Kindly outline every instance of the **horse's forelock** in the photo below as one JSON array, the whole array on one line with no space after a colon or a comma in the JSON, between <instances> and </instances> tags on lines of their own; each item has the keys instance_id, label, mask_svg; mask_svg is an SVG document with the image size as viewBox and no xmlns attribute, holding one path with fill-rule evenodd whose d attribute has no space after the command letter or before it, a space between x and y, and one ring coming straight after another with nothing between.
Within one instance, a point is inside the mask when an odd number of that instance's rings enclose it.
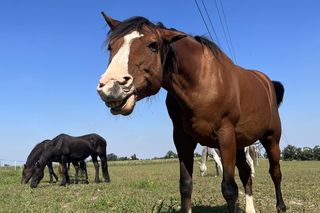
<instances>
[{"instance_id":1,"label":"horse's forelock","mask_svg":"<svg viewBox=\"0 0 320 213\"><path fill-rule=\"evenodd\" d=\"M149 29L152 30L156 30L157 26L157 25L154 24L147 19L143 17L137 16L133 17L132 17L123 21L113 29L111 29L108 33L108 37L107 39L109 43L111 40L120 38L132 31L137 31L141 33L143 27L145 26Z\"/></svg>"}]
</instances>

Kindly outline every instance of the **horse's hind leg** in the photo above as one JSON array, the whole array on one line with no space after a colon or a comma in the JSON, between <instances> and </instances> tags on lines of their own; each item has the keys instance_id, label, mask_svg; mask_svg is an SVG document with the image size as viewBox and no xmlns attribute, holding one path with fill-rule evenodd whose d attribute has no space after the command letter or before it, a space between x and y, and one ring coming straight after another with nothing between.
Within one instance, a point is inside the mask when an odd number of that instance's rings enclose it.
<instances>
[{"instance_id":1,"label":"horse's hind leg","mask_svg":"<svg viewBox=\"0 0 320 213\"><path fill-rule=\"evenodd\" d=\"M255 213L255 210L253 202L252 191L252 186L251 169L246 160L246 154L244 150L245 149L239 149L238 151L237 149L236 164L236 165L238 169L240 178L243 185L245 191L246 201L246 213Z\"/></svg>"},{"instance_id":2,"label":"horse's hind leg","mask_svg":"<svg viewBox=\"0 0 320 213\"><path fill-rule=\"evenodd\" d=\"M99 164L97 160L97 156L92 156L92 160L95 168L95 183L99 183L100 182L99 177Z\"/></svg>"},{"instance_id":3,"label":"horse's hind leg","mask_svg":"<svg viewBox=\"0 0 320 213\"><path fill-rule=\"evenodd\" d=\"M101 163L101 167L103 175L105 182L110 182L110 179L108 170L107 159L106 155L100 155L99 158L100 156Z\"/></svg>"},{"instance_id":4,"label":"horse's hind leg","mask_svg":"<svg viewBox=\"0 0 320 213\"><path fill-rule=\"evenodd\" d=\"M69 178L67 166L67 160L63 155L61 158L62 175L62 180L60 184L60 186L65 186L67 182L68 184L69 182Z\"/></svg>"},{"instance_id":5,"label":"horse's hind leg","mask_svg":"<svg viewBox=\"0 0 320 213\"><path fill-rule=\"evenodd\" d=\"M58 176L56 175L52 166L52 165L51 163L52 174L56 181L57 183L58 179Z\"/></svg>"},{"instance_id":6,"label":"horse's hind leg","mask_svg":"<svg viewBox=\"0 0 320 213\"><path fill-rule=\"evenodd\" d=\"M280 134L278 135L272 134L274 135L269 135L260 140L264 147L267 153L268 158L270 167L269 172L273 181L275 188L277 204L276 203L277 208L277 212L286 212L286 207L282 198L281 185L282 174L281 173L279 161L280 161L280 150L279 146Z\"/></svg>"},{"instance_id":7,"label":"horse's hind leg","mask_svg":"<svg viewBox=\"0 0 320 213\"><path fill-rule=\"evenodd\" d=\"M249 165L251 169L251 176L254 177L255 175L254 161L253 160L250 155L250 147L246 147L244 150L246 160Z\"/></svg>"},{"instance_id":8,"label":"horse's hind leg","mask_svg":"<svg viewBox=\"0 0 320 213\"><path fill-rule=\"evenodd\" d=\"M85 161L80 161L80 167L83 172L84 172L85 178L85 183L88 184L89 183L88 178L87 170L87 166Z\"/></svg>"},{"instance_id":9,"label":"horse's hind leg","mask_svg":"<svg viewBox=\"0 0 320 213\"><path fill-rule=\"evenodd\" d=\"M75 169L75 184L78 184L79 180L79 165L77 161L73 162L72 163Z\"/></svg>"}]
</instances>

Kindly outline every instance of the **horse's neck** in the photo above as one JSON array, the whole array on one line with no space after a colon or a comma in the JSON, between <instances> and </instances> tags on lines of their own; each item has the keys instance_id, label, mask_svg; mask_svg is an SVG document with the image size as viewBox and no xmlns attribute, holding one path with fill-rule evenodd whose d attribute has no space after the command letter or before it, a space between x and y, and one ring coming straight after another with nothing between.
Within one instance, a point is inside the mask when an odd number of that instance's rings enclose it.
<instances>
[{"instance_id":1,"label":"horse's neck","mask_svg":"<svg viewBox=\"0 0 320 213\"><path fill-rule=\"evenodd\" d=\"M52 160L54 153L55 149L54 151L55 146L52 145L54 144L50 144L50 145L46 147L39 158L39 159L38 163L39 162L41 166L45 167L45 166L48 162L52 161Z\"/></svg>"},{"instance_id":2,"label":"horse's neck","mask_svg":"<svg viewBox=\"0 0 320 213\"><path fill-rule=\"evenodd\" d=\"M210 49L203 45L189 36L176 42L176 50L177 70L173 71L171 70L164 74L170 77L165 78L163 86L167 91L177 97L188 107L192 106L195 100L200 99L208 94L198 93L196 92L202 90L206 88L216 92L215 88L220 77L226 74L221 70L223 70L222 63L218 61L217 56L214 56ZM219 52L219 57L223 58L224 54Z\"/></svg>"},{"instance_id":3,"label":"horse's neck","mask_svg":"<svg viewBox=\"0 0 320 213\"><path fill-rule=\"evenodd\" d=\"M44 147L44 143L39 143L41 144L36 145L36 147L32 150L27 159L26 164L28 166L34 165L39 159L41 155L43 152Z\"/></svg>"}]
</instances>

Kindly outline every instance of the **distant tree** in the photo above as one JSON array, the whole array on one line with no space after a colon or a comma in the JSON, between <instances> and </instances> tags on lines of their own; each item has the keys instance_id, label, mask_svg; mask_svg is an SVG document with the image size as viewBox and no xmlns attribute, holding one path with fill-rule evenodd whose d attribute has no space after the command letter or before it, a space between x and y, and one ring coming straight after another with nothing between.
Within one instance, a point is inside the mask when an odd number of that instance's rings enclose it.
<instances>
[{"instance_id":1,"label":"distant tree","mask_svg":"<svg viewBox=\"0 0 320 213\"><path fill-rule=\"evenodd\" d=\"M282 154L283 160L292 160L296 159L297 155L297 148L295 146L289 145L287 146L283 149Z\"/></svg>"},{"instance_id":2,"label":"distant tree","mask_svg":"<svg viewBox=\"0 0 320 213\"><path fill-rule=\"evenodd\" d=\"M177 154L170 150L171 151L168 151L166 155L165 154L164 159L175 158L179 157L177 155Z\"/></svg>"},{"instance_id":3,"label":"distant tree","mask_svg":"<svg viewBox=\"0 0 320 213\"><path fill-rule=\"evenodd\" d=\"M131 160L129 158L125 156L126 157L118 157L119 162L120 161L122 161Z\"/></svg>"},{"instance_id":4,"label":"distant tree","mask_svg":"<svg viewBox=\"0 0 320 213\"><path fill-rule=\"evenodd\" d=\"M316 160L320 160L320 146L318 145L314 147L313 150L313 159Z\"/></svg>"},{"instance_id":5,"label":"distant tree","mask_svg":"<svg viewBox=\"0 0 320 213\"><path fill-rule=\"evenodd\" d=\"M113 154L115 153L111 153L107 155L107 160L110 161L117 161L118 159L117 155Z\"/></svg>"},{"instance_id":6,"label":"distant tree","mask_svg":"<svg viewBox=\"0 0 320 213\"><path fill-rule=\"evenodd\" d=\"M302 151L301 152L301 160L313 160L314 156L313 155L313 149L309 147L303 147Z\"/></svg>"},{"instance_id":7,"label":"distant tree","mask_svg":"<svg viewBox=\"0 0 320 213\"><path fill-rule=\"evenodd\" d=\"M196 152L194 153L194 157L201 157L202 155Z\"/></svg>"},{"instance_id":8,"label":"distant tree","mask_svg":"<svg viewBox=\"0 0 320 213\"><path fill-rule=\"evenodd\" d=\"M297 149L296 147L296 153L294 157L294 160L301 160L302 158L302 148L298 147Z\"/></svg>"},{"instance_id":9,"label":"distant tree","mask_svg":"<svg viewBox=\"0 0 320 213\"><path fill-rule=\"evenodd\" d=\"M131 160L139 160L136 156L136 154L134 154L131 156Z\"/></svg>"}]
</instances>

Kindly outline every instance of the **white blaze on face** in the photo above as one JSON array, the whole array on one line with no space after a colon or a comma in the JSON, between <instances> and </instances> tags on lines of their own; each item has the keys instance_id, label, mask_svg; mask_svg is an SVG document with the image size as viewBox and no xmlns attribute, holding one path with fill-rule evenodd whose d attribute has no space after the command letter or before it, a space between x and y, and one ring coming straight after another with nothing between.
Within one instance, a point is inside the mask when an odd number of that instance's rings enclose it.
<instances>
[{"instance_id":1,"label":"white blaze on face","mask_svg":"<svg viewBox=\"0 0 320 213\"><path fill-rule=\"evenodd\" d=\"M120 80L125 76L129 75L128 70L128 66L130 50L131 45L135 38L138 38L143 36L143 34L141 34L137 31L134 31L129 34L125 36L124 37L124 42L121 47L116 54L112 59L107 69L103 75L102 74L101 79L107 81L111 79Z\"/></svg>"},{"instance_id":2,"label":"white blaze on face","mask_svg":"<svg viewBox=\"0 0 320 213\"><path fill-rule=\"evenodd\" d=\"M253 202L253 198L252 195L245 194L247 195L245 195L246 201L246 213L256 213Z\"/></svg>"}]
</instances>

